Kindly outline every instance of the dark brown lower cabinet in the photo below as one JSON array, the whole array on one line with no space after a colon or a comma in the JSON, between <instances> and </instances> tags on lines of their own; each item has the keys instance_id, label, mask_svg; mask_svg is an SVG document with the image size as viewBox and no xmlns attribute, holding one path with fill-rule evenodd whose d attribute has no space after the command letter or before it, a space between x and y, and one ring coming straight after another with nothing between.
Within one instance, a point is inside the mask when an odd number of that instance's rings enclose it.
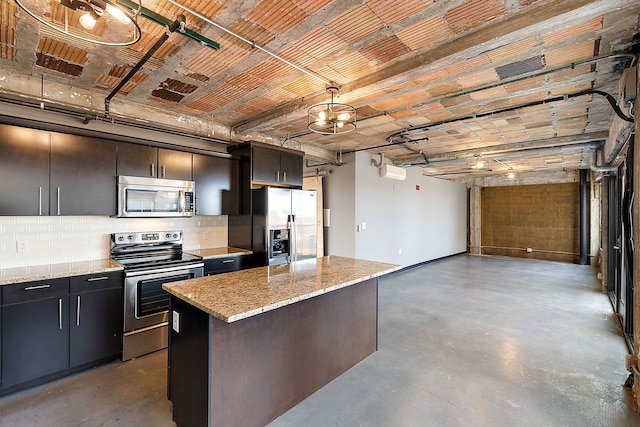
<instances>
[{"instance_id":1,"label":"dark brown lower cabinet","mask_svg":"<svg viewBox=\"0 0 640 427\"><path fill-rule=\"evenodd\" d=\"M110 357L116 358L122 350L123 291L121 287L82 293L70 296L71 317L70 326L70 368L84 365Z\"/></svg>"},{"instance_id":2,"label":"dark brown lower cabinet","mask_svg":"<svg viewBox=\"0 0 640 427\"><path fill-rule=\"evenodd\" d=\"M25 388L44 383L56 378L115 359L122 353L123 285L122 271L103 274L79 276L0 286L2 297L0 309L0 395L11 393Z\"/></svg>"},{"instance_id":3,"label":"dark brown lower cabinet","mask_svg":"<svg viewBox=\"0 0 640 427\"><path fill-rule=\"evenodd\" d=\"M62 371L68 367L69 353L69 325L68 278L65 283L59 281L52 283L35 283L21 286L25 296L32 292L38 297L39 291L51 290L47 295L43 292L43 298L8 304L6 293L3 292L2 323L1 345L2 369L1 373L2 387L4 389ZM59 295L52 295L53 287Z\"/></svg>"}]
</instances>

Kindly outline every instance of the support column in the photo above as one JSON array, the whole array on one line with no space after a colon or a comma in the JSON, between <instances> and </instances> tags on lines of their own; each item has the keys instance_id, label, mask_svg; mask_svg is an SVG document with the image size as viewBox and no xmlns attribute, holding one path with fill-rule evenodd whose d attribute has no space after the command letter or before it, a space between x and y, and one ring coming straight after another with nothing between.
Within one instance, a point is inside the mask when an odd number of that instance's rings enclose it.
<instances>
[{"instance_id":1,"label":"support column","mask_svg":"<svg viewBox=\"0 0 640 427\"><path fill-rule=\"evenodd\" d=\"M589 183L587 179L587 169L580 169L580 265L588 265L588 246L589 238L588 240L589 228L588 214L589 198Z\"/></svg>"},{"instance_id":2,"label":"support column","mask_svg":"<svg viewBox=\"0 0 640 427\"><path fill-rule=\"evenodd\" d=\"M640 353L640 253L640 249L636 248L633 255L633 327L634 341L633 345L636 358ZM634 200L632 211L633 231L633 236L634 242L640 242L640 201L637 199L640 194L640 147L634 146L633 188ZM636 399L636 403L640 406L640 375L634 374L634 394ZM635 137L632 143L636 144L640 130L640 122L636 119L634 124L635 128ZM640 90L636 97L634 111L638 111L640 107ZM638 79L640 79L640 67L637 67Z\"/></svg>"},{"instance_id":3,"label":"support column","mask_svg":"<svg viewBox=\"0 0 640 427\"><path fill-rule=\"evenodd\" d=\"M469 194L470 199L469 204L470 207L469 212L469 228L470 242L469 253L472 255L482 255L481 244L481 187L475 184L473 184L470 189Z\"/></svg>"}]
</instances>

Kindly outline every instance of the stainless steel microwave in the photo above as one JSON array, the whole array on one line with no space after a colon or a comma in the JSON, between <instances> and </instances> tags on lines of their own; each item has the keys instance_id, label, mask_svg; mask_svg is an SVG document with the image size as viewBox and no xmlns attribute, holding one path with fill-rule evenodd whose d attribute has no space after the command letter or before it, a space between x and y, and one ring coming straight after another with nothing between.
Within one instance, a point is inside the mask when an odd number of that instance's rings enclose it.
<instances>
[{"instance_id":1,"label":"stainless steel microwave","mask_svg":"<svg viewBox=\"0 0 640 427\"><path fill-rule=\"evenodd\" d=\"M187 181L155 178L128 176L117 176L117 217L192 217L195 212L195 185L194 181Z\"/></svg>"}]
</instances>

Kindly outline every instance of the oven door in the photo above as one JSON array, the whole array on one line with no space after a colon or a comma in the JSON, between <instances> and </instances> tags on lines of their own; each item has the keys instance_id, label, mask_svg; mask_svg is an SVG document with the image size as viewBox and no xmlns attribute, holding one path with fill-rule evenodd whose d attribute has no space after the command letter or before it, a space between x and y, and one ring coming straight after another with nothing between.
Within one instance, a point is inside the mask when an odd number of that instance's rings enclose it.
<instances>
[{"instance_id":1,"label":"oven door","mask_svg":"<svg viewBox=\"0 0 640 427\"><path fill-rule=\"evenodd\" d=\"M203 276L203 262L186 266L178 266L149 270L129 272L125 272L124 290L125 294L124 309L124 333L168 322L169 294L162 289L162 284L190 279Z\"/></svg>"}]
</instances>

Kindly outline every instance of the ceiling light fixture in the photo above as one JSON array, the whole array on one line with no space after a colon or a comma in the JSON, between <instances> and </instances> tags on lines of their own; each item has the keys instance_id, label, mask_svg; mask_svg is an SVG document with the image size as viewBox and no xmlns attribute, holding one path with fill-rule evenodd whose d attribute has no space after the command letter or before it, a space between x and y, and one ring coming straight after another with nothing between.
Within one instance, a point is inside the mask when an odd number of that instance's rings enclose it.
<instances>
[{"instance_id":1,"label":"ceiling light fixture","mask_svg":"<svg viewBox=\"0 0 640 427\"><path fill-rule=\"evenodd\" d=\"M339 92L339 87L334 81L325 89L330 94L331 98L330 102L315 104L308 108L308 129L316 133L327 135L344 134L356 130L356 124L357 116L355 107L347 104L334 102L334 95Z\"/></svg>"},{"instance_id":2,"label":"ceiling light fixture","mask_svg":"<svg viewBox=\"0 0 640 427\"><path fill-rule=\"evenodd\" d=\"M141 39L141 30L129 9L121 5L115 0L53 0L49 2L43 2L36 0L14 0L21 9L44 25L52 29L83 41L102 45L115 46L127 46L135 43ZM98 22L105 23L96 29Z\"/></svg>"}]
</instances>

